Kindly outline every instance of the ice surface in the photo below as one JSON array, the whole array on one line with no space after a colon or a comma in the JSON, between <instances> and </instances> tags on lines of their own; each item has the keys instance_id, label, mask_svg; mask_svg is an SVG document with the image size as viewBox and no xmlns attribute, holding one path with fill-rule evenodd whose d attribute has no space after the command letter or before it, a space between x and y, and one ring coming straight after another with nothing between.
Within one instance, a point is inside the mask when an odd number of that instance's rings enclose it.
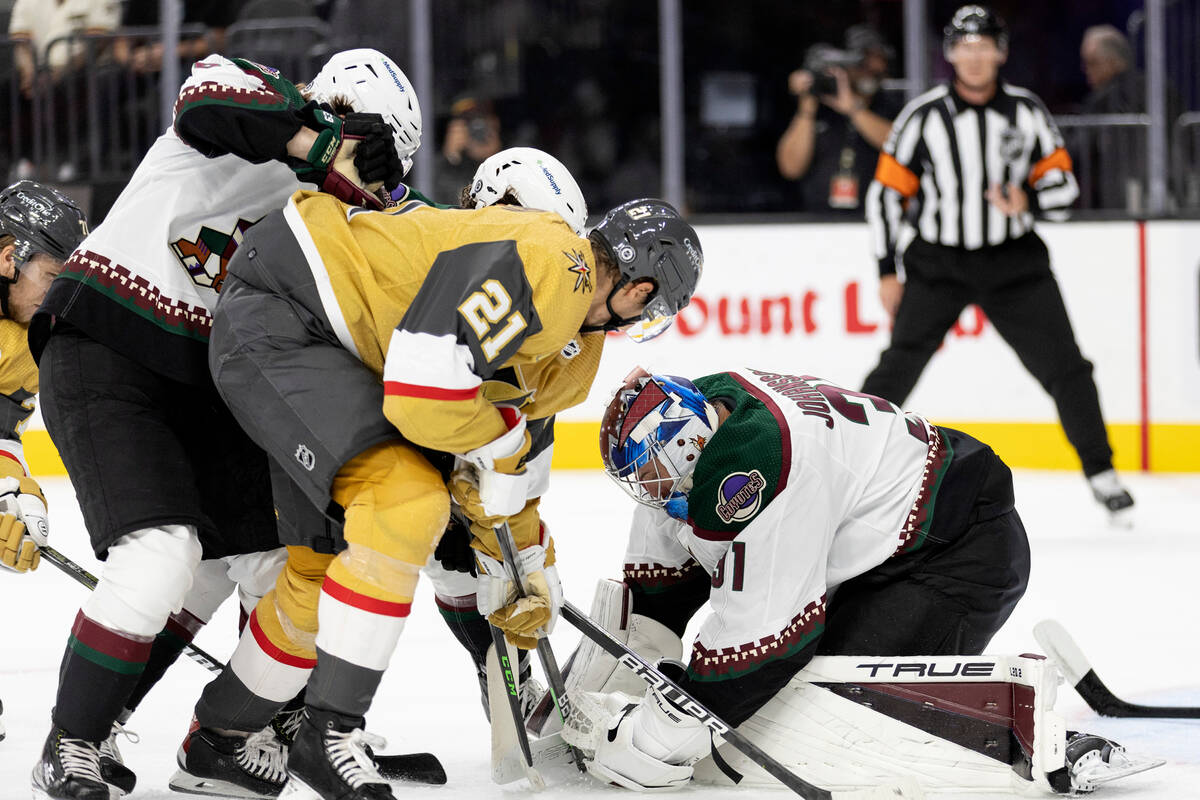
<instances>
[{"instance_id":1,"label":"ice surface","mask_svg":"<svg viewBox=\"0 0 1200 800\"><path fill-rule=\"evenodd\" d=\"M1018 472L1016 497L1034 549L1030 589L988 652L1036 652L1032 624L1049 615L1062 620L1113 692L1132 702L1200 704L1200 476L1126 476L1138 505L1134 530L1111 530L1080 476L1066 473ZM427 585L422 585L400 644L368 718L370 729L389 738L388 752L433 751L443 760L451 782L440 788L403 786L398 797L446 800L531 795L524 780L501 789L489 780L489 734L480 708L478 686L468 659L439 619ZM0 745L0 799L30 797L28 777L47 732L61 654L75 613L87 590L46 563L35 575L0 574L0 694L8 736ZM560 568L568 599L586 609L596 578L618 575L631 502L601 475L557 473L542 508L557 540ZM1200 721L1103 720L1097 717L1064 685L1058 705L1071 726L1112 736L1133 750L1168 758L1167 766L1102 789L1099 798L1200 798ZM121 747L139 781L133 799L183 798L165 788L195 700L209 673L182 658L129 722L141 741ZM43 482L50 502L53 546L96 572L69 482L56 479ZM235 642L236 611L228 602L196 642L219 658L228 655ZM622 792L571 775L560 779L540 796L548 798L619 796ZM694 786L681 795L706 798L787 793ZM553 639L561 663L577 640L574 630L561 621Z\"/></svg>"}]
</instances>

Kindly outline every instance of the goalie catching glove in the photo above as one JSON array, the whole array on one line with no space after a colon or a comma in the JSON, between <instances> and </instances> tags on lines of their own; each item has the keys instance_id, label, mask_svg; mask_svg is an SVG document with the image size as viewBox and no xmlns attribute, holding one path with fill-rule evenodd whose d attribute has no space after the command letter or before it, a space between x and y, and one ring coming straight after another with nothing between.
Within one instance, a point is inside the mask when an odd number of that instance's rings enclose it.
<instances>
[{"instance_id":1,"label":"goalie catching glove","mask_svg":"<svg viewBox=\"0 0 1200 800\"><path fill-rule=\"evenodd\" d=\"M304 159L289 159L289 164L300 179L317 184L321 190L345 202L370 208L382 208L383 204L377 194L381 186L390 191L400 183L404 173L402 161L396 152L391 129L378 114L350 113L340 118L328 105L310 102L300 110L304 126L317 132L317 136Z\"/></svg>"},{"instance_id":2,"label":"goalie catching glove","mask_svg":"<svg viewBox=\"0 0 1200 800\"><path fill-rule=\"evenodd\" d=\"M38 484L30 477L7 476L0 479L0 565L18 572L36 570L40 563L41 555L38 548L47 544L48 534L46 501Z\"/></svg>"}]
</instances>

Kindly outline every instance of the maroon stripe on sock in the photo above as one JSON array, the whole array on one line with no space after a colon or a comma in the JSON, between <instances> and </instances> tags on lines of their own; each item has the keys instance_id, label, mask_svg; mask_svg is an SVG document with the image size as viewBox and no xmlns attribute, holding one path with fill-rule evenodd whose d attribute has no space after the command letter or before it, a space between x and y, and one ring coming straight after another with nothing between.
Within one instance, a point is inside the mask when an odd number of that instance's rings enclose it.
<instances>
[{"instance_id":1,"label":"maroon stripe on sock","mask_svg":"<svg viewBox=\"0 0 1200 800\"><path fill-rule=\"evenodd\" d=\"M82 644L98 652L125 662L137 662L144 663L148 658L154 640L153 636L146 637L123 633L108 628L86 617L81 609L78 613L70 634Z\"/></svg>"},{"instance_id":2,"label":"maroon stripe on sock","mask_svg":"<svg viewBox=\"0 0 1200 800\"><path fill-rule=\"evenodd\" d=\"M166 622L165 629L186 642L191 642L202 627L204 623L185 609L170 616Z\"/></svg>"},{"instance_id":3,"label":"maroon stripe on sock","mask_svg":"<svg viewBox=\"0 0 1200 800\"><path fill-rule=\"evenodd\" d=\"M476 595L472 594L470 595L451 597L445 597L435 594L435 601L439 609L445 611L459 612L476 611L478 610L477 606Z\"/></svg>"}]
</instances>

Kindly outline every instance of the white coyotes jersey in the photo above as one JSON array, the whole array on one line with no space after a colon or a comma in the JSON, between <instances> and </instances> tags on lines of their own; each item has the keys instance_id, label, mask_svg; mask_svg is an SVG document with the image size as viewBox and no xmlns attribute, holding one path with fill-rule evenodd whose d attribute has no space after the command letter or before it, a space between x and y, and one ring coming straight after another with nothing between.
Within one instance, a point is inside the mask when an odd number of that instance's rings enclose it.
<instances>
[{"instance_id":1,"label":"white coyotes jersey","mask_svg":"<svg viewBox=\"0 0 1200 800\"><path fill-rule=\"evenodd\" d=\"M103 221L80 245L79 251L89 251L89 257L101 256L122 281L139 285L141 294L157 306L159 314L183 312L192 318L192 327L207 331L227 263L247 228L271 211L281 208L295 191L312 185L300 182L290 168L277 160L255 165L233 154L208 158L182 141L171 127L157 139ZM209 92L214 84L236 95L271 92L264 82L223 57L213 55L195 64L181 91L181 98L204 84Z\"/></svg>"},{"instance_id":2,"label":"white coyotes jersey","mask_svg":"<svg viewBox=\"0 0 1200 800\"><path fill-rule=\"evenodd\" d=\"M703 624L693 652L692 671L701 676L718 677L737 673L804 647L823 631L826 599L838 585L879 565L894 554L921 546L930 520L925 506L949 460L936 427L878 398L841 388L820 378L743 369L697 379L696 384L708 399L726 398L734 411L705 445L693 475L686 524L644 505L636 512L626 558L626 571L683 567L693 557L712 577L711 616Z\"/></svg>"}]
</instances>

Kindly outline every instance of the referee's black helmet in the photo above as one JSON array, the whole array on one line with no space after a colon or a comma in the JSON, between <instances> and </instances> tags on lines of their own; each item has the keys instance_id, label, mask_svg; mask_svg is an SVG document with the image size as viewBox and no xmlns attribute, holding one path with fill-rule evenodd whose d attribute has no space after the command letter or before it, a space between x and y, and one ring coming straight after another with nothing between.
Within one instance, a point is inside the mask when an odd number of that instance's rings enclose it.
<instances>
[{"instance_id":1,"label":"referee's black helmet","mask_svg":"<svg viewBox=\"0 0 1200 800\"><path fill-rule=\"evenodd\" d=\"M1000 51L1008 52L1009 32L1006 24L1000 16L985 5L969 4L958 9L944 30L944 50L947 54L951 47L958 41L970 35L992 37Z\"/></svg>"}]
</instances>

